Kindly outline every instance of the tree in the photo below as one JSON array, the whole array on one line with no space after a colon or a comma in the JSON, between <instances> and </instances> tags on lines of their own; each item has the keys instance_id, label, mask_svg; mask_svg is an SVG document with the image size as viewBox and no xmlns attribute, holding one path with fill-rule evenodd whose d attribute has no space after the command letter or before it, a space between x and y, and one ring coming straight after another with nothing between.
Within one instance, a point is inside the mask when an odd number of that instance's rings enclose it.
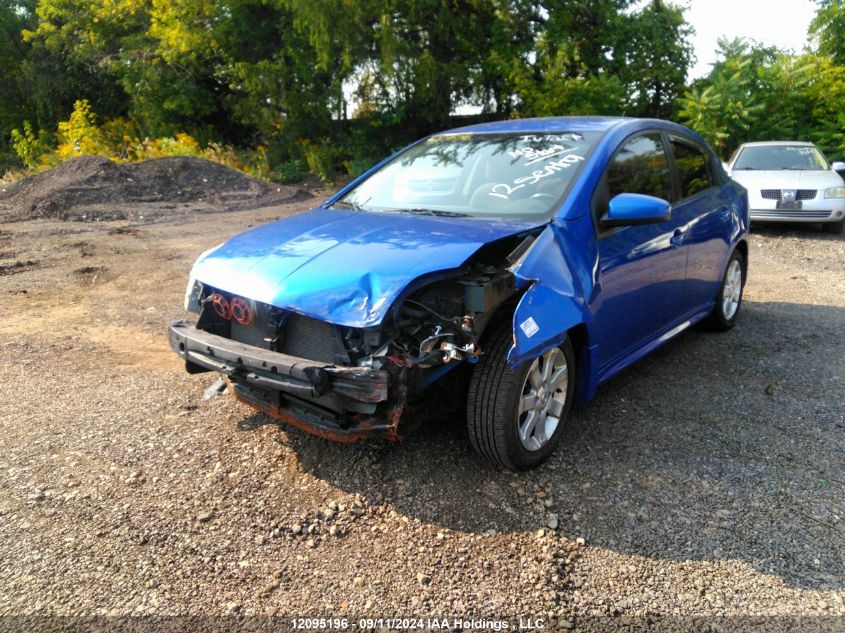
<instances>
[{"instance_id":1,"label":"tree","mask_svg":"<svg viewBox=\"0 0 845 633\"><path fill-rule=\"evenodd\" d=\"M33 105L24 89L25 80L24 65L29 47L21 40L20 31L32 25L34 7L32 2L20 2L8 0L0 0L0 89L3 95L0 105L0 166L8 160L6 156L11 148L9 142L11 130L19 125L24 120L33 116Z\"/></svg>"},{"instance_id":2,"label":"tree","mask_svg":"<svg viewBox=\"0 0 845 633\"><path fill-rule=\"evenodd\" d=\"M519 57L510 63L511 73L521 104L519 111L524 114L620 114L665 117L672 115L675 102L685 88L685 78L692 54L689 38L691 30L684 20L682 11L675 6L656 1L639 10L631 11L631 0L552 0L542 3L539 14L547 16L538 29L531 55Z\"/></svg>"},{"instance_id":3,"label":"tree","mask_svg":"<svg viewBox=\"0 0 845 633\"><path fill-rule=\"evenodd\" d=\"M0 76L19 87L0 108L0 131L19 130L15 143L28 155L56 130L58 122L71 120L76 102L88 103L110 139L118 129L155 139L186 132L204 144L214 140L246 147L267 146L271 162L308 160L315 165L340 165L375 157L412 139L450 125L455 113L466 106L482 108L482 117L576 114L668 114L689 64L687 29L679 10L658 1L632 12L633 0L94 0L0 0Z\"/></svg>"},{"instance_id":4,"label":"tree","mask_svg":"<svg viewBox=\"0 0 845 633\"><path fill-rule=\"evenodd\" d=\"M628 92L627 110L630 114L661 118L670 118L674 112L675 102L686 90L686 77L693 55L692 45L689 40L693 30L684 20L683 12L680 8L655 0L644 8L629 15L620 22L621 39L614 50L614 69Z\"/></svg>"},{"instance_id":5,"label":"tree","mask_svg":"<svg viewBox=\"0 0 845 633\"><path fill-rule=\"evenodd\" d=\"M831 156L839 157L845 154L845 117L842 106L845 101L845 67L837 64L828 56L807 53L794 55L743 40L720 41L720 58L709 75L698 82L679 102L681 119L698 131L726 157L741 143L749 141L782 140L804 140L817 142Z\"/></svg>"},{"instance_id":6,"label":"tree","mask_svg":"<svg viewBox=\"0 0 845 633\"><path fill-rule=\"evenodd\" d=\"M749 133L765 105L759 101L761 94L756 85L759 78L756 66L747 52L748 45L738 40L728 41L720 40L718 45L725 59L716 64L708 77L694 85L678 102L680 119L701 134L723 157L727 157L737 145L749 138Z\"/></svg>"},{"instance_id":7,"label":"tree","mask_svg":"<svg viewBox=\"0 0 845 633\"><path fill-rule=\"evenodd\" d=\"M809 29L809 34L818 39L818 50L822 55L829 56L836 65L845 65L845 2L841 0L817 0L819 7Z\"/></svg>"}]
</instances>

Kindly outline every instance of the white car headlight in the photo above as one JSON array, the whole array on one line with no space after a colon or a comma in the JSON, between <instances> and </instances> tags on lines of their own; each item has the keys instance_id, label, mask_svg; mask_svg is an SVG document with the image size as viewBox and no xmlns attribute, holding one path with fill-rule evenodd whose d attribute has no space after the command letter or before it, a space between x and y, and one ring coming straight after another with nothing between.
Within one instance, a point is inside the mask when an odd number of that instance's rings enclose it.
<instances>
[{"instance_id":1,"label":"white car headlight","mask_svg":"<svg viewBox=\"0 0 845 633\"><path fill-rule=\"evenodd\" d=\"M185 295L184 304L184 310L197 313L201 311L200 299L203 289L203 284L196 280L193 269L190 275L188 284ZM197 263L203 259L223 245L222 243L205 251L198 256Z\"/></svg>"},{"instance_id":2,"label":"white car headlight","mask_svg":"<svg viewBox=\"0 0 845 633\"><path fill-rule=\"evenodd\" d=\"M835 187L826 189L824 197L827 199L836 198L845 198L845 187Z\"/></svg>"},{"instance_id":3,"label":"white car headlight","mask_svg":"<svg viewBox=\"0 0 845 633\"><path fill-rule=\"evenodd\" d=\"M200 300L201 294L202 296L203 285L198 281L192 275L189 280L185 295L184 304L184 308L186 311L198 313L201 311Z\"/></svg>"}]
</instances>

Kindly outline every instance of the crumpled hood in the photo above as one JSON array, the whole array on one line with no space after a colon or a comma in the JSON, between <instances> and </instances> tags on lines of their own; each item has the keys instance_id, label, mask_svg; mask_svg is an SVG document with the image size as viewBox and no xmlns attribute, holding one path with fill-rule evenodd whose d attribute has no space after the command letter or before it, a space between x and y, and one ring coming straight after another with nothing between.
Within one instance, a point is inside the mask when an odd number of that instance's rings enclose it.
<instances>
[{"instance_id":1,"label":"crumpled hood","mask_svg":"<svg viewBox=\"0 0 845 633\"><path fill-rule=\"evenodd\" d=\"M201 257L194 266L192 276L201 282L219 289L336 324L354 327L379 325L393 303L410 282L429 273L457 268L486 243L529 230L538 225L487 220L316 209L268 224L241 234Z\"/></svg>"}]
</instances>

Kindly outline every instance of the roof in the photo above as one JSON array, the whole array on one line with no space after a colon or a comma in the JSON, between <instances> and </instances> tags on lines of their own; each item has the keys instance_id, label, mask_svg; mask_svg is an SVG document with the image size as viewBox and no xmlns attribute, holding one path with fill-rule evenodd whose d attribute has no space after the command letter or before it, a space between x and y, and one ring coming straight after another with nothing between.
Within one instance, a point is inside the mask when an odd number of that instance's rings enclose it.
<instances>
[{"instance_id":1,"label":"roof","mask_svg":"<svg viewBox=\"0 0 845 633\"><path fill-rule=\"evenodd\" d=\"M805 146L812 147L816 146L812 142L800 141L763 141L759 142L750 142L742 144L740 147L775 146Z\"/></svg>"},{"instance_id":2,"label":"roof","mask_svg":"<svg viewBox=\"0 0 845 633\"><path fill-rule=\"evenodd\" d=\"M451 129L440 134L463 133L493 133L524 132L558 132L587 131L604 132L619 125L640 120L625 117L586 116L570 116L566 117L554 117L511 119L478 124Z\"/></svg>"},{"instance_id":3,"label":"roof","mask_svg":"<svg viewBox=\"0 0 845 633\"><path fill-rule=\"evenodd\" d=\"M479 133L520 133L524 134L537 133L597 132L603 135L613 130L626 134L641 130L656 129L691 135L697 140L707 145L695 132L684 126L668 120L609 116L566 116L560 117L510 119L478 124L456 128L436 133L437 136L450 134Z\"/></svg>"}]
</instances>

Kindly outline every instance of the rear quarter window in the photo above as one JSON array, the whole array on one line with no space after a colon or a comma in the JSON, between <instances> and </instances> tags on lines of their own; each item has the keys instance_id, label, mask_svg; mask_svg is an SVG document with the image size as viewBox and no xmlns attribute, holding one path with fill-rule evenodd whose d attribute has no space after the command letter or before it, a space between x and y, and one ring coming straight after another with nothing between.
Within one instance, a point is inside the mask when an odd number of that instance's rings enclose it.
<instances>
[{"instance_id":1,"label":"rear quarter window","mask_svg":"<svg viewBox=\"0 0 845 633\"><path fill-rule=\"evenodd\" d=\"M681 198L687 198L707 189L713 185L712 173L709 167L709 161L708 154L701 148L690 141L670 135L670 146L678 172L680 182Z\"/></svg>"}]
</instances>

